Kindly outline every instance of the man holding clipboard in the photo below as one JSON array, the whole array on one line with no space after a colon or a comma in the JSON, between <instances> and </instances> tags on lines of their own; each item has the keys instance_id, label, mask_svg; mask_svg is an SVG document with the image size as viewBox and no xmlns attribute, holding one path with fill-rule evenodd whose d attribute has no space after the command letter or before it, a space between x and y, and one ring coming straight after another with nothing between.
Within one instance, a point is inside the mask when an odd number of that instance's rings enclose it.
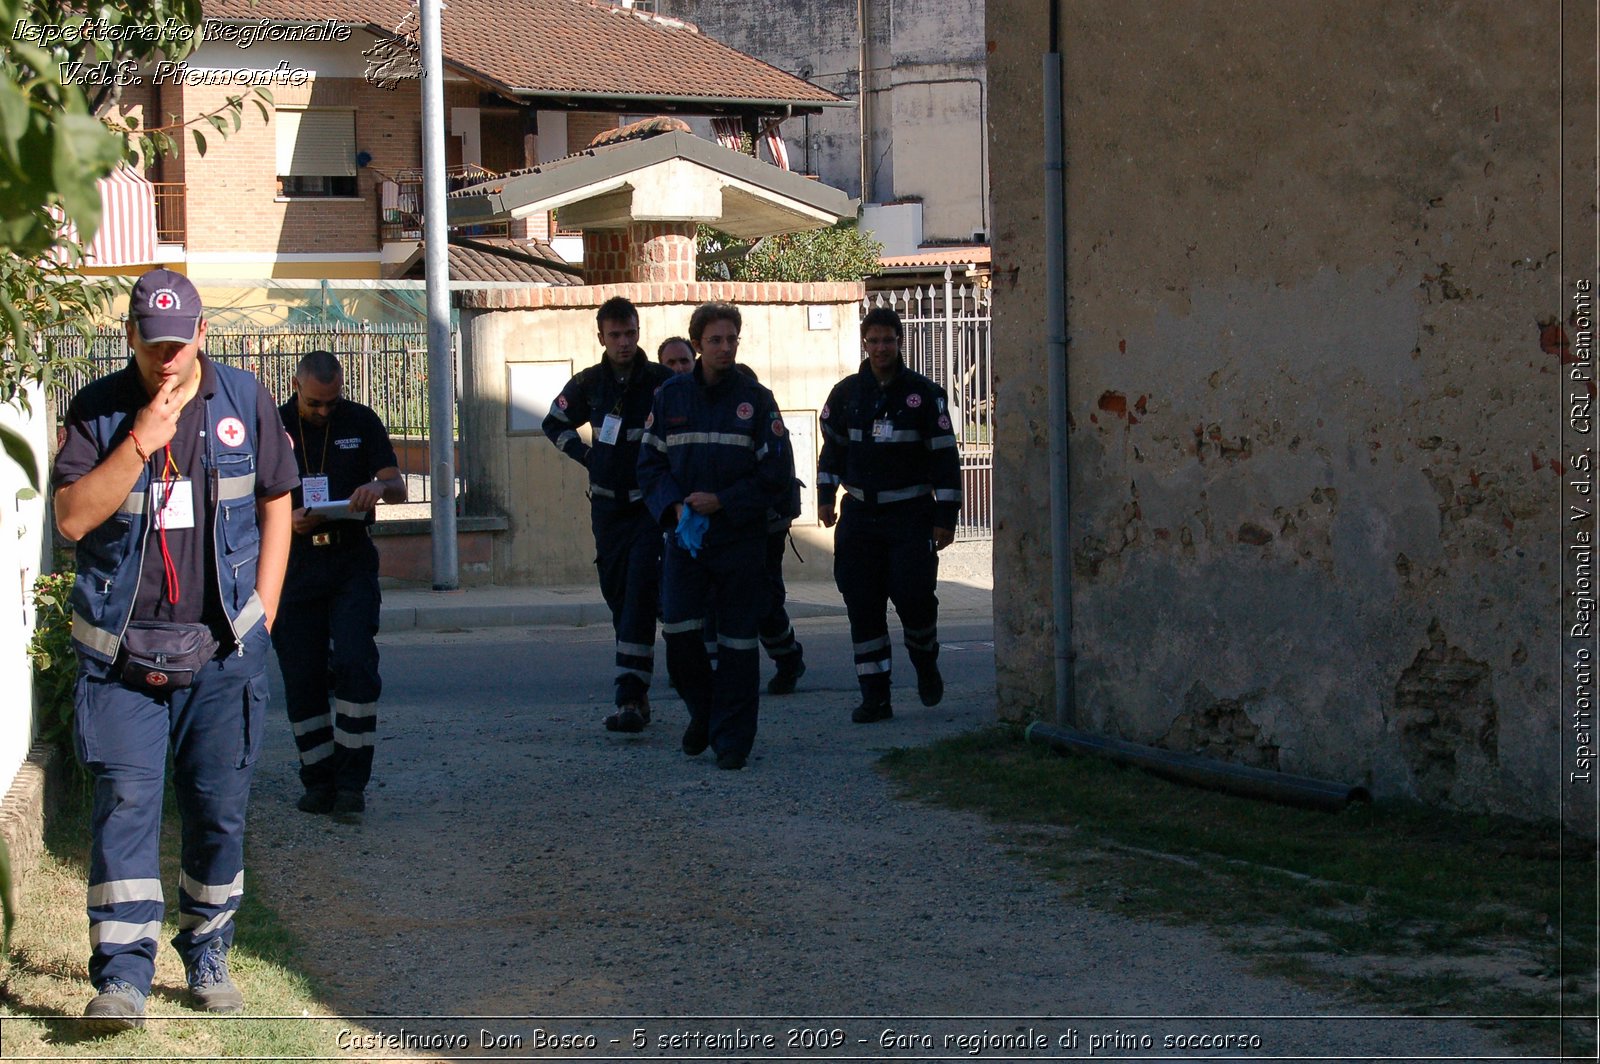
<instances>
[{"instance_id":1,"label":"man holding clipboard","mask_svg":"<svg viewBox=\"0 0 1600 1064\"><path fill-rule=\"evenodd\" d=\"M298 748L304 792L297 805L304 812L353 816L365 810L364 791L370 778L381 682L375 637L379 623L378 555L368 532L378 502L403 503L408 493L387 431L371 408L342 398L343 378L339 361L328 351L312 351L299 360L294 379L296 393L279 411L293 445L302 483L294 492L293 533L280 617L272 635L284 681L287 710Z\"/></svg>"}]
</instances>

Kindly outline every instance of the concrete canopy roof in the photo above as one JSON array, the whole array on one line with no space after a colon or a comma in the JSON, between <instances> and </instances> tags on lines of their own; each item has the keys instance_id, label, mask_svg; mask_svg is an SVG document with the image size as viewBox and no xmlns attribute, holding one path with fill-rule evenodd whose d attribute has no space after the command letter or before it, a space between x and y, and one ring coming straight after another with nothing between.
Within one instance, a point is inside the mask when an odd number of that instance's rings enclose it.
<instances>
[{"instance_id":1,"label":"concrete canopy roof","mask_svg":"<svg viewBox=\"0 0 1600 1064\"><path fill-rule=\"evenodd\" d=\"M691 23L628 10L597 0L450 0L441 14L442 51L446 67L502 95L552 109L662 111L689 114L750 114L768 117L818 113L823 107L851 105L847 100L703 34ZM323 24L330 22L356 27L381 37L391 37L412 8L408 0L205 0L205 16L231 21Z\"/></svg>"},{"instance_id":2,"label":"concrete canopy roof","mask_svg":"<svg viewBox=\"0 0 1600 1064\"><path fill-rule=\"evenodd\" d=\"M855 215L856 203L846 193L681 131L594 148L527 170L515 172L451 193L447 200L448 221L451 226L472 225L559 209L562 226L583 229L620 228L633 221L689 221L710 225L741 238L750 239L822 228Z\"/></svg>"}]
</instances>

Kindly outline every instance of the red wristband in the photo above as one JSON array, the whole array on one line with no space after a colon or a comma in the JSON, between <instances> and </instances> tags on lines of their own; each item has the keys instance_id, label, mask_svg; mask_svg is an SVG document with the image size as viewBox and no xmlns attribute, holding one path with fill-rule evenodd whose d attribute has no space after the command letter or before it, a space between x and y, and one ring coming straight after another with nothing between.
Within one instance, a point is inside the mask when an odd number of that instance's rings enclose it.
<instances>
[{"instance_id":1,"label":"red wristband","mask_svg":"<svg viewBox=\"0 0 1600 1064\"><path fill-rule=\"evenodd\" d=\"M142 461L148 462L150 458L149 454L144 448L134 432L130 429L128 435L134 446L137 454Z\"/></svg>"}]
</instances>

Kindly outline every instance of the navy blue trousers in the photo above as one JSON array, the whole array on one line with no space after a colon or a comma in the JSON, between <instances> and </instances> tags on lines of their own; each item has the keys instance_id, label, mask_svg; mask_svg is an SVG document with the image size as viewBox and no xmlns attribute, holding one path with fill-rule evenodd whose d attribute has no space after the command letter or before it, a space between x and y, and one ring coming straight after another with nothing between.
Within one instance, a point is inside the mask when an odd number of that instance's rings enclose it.
<instances>
[{"instance_id":1,"label":"navy blue trousers","mask_svg":"<svg viewBox=\"0 0 1600 1064\"><path fill-rule=\"evenodd\" d=\"M662 534L643 504L617 505L608 501L591 505L591 518L596 547L596 563L602 595L611 613L615 637L615 703L619 705L646 697L653 677L654 648L662 561Z\"/></svg>"},{"instance_id":2,"label":"navy blue trousers","mask_svg":"<svg viewBox=\"0 0 1600 1064\"><path fill-rule=\"evenodd\" d=\"M77 755L94 778L87 907L91 948L90 979L97 988L114 977L148 993L164 911L159 844L167 758L170 747L181 830L178 933L171 941L188 968L216 938L231 946L243 887L243 838L250 782L263 735L268 694L266 628L259 623L246 637L241 652L226 653L205 665L189 688L151 695L80 663L75 695Z\"/></svg>"},{"instance_id":3,"label":"navy blue trousers","mask_svg":"<svg viewBox=\"0 0 1600 1064\"><path fill-rule=\"evenodd\" d=\"M888 699L891 686L892 657L887 621L887 604L892 601L901 620L906 650L913 665L920 669L936 663L938 654L936 589L938 558L931 537L933 509L929 500L919 500L871 506L847 496L843 500L835 540L834 578L846 605L859 685L865 697Z\"/></svg>"},{"instance_id":4,"label":"navy blue trousers","mask_svg":"<svg viewBox=\"0 0 1600 1064\"><path fill-rule=\"evenodd\" d=\"M669 538L665 548L662 597L663 629L669 673L693 720L707 723L711 746L717 754L739 753L748 755L756 735L760 679L758 626L768 607L768 588L761 576L765 546L762 536L704 548L696 558ZM718 662L713 671L702 634L707 617L715 619Z\"/></svg>"},{"instance_id":5,"label":"navy blue trousers","mask_svg":"<svg viewBox=\"0 0 1600 1064\"><path fill-rule=\"evenodd\" d=\"M362 792L370 780L378 719L377 704L382 688L376 640L381 604L376 547L364 535L352 542L323 547L295 544L272 637L284 682L286 707L301 762L300 777L307 790L339 789Z\"/></svg>"}]
</instances>

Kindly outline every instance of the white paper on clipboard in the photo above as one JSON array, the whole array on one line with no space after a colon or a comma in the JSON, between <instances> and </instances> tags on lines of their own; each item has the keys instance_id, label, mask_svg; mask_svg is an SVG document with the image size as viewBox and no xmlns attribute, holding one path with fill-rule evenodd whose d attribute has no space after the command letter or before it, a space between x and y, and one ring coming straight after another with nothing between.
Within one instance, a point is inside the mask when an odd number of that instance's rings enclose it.
<instances>
[{"instance_id":1,"label":"white paper on clipboard","mask_svg":"<svg viewBox=\"0 0 1600 1064\"><path fill-rule=\"evenodd\" d=\"M348 499L309 504L305 507L308 514L320 516L325 520L364 520L366 514L353 512L348 508Z\"/></svg>"}]
</instances>

